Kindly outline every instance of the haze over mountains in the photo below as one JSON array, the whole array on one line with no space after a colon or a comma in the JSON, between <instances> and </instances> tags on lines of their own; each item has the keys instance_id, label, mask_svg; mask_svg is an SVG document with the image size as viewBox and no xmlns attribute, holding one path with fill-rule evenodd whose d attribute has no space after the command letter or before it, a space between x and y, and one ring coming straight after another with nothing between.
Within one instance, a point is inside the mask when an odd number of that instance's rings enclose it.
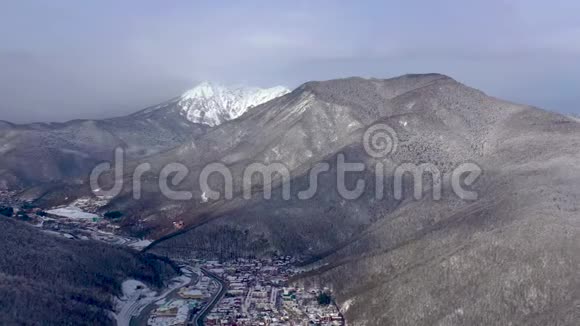
<instances>
[{"instance_id":1,"label":"haze over mountains","mask_svg":"<svg viewBox=\"0 0 580 326\"><path fill-rule=\"evenodd\" d=\"M75 120L64 123L39 123L24 125L16 125L0 120L0 154L0 188L11 188L28 187L41 184L47 186L53 183L70 182L79 182L79 178L86 177L90 171L98 162L111 159L114 149L118 147L123 148L129 158L141 158L170 149L187 142L204 132L207 128L235 118L244 113L247 109L289 92L286 88L280 86L268 89L238 86L230 88L217 84L204 82L180 96L160 104L126 116L101 120Z\"/></svg>"},{"instance_id":2,"label":"haze over mountains","mask_svg":"<svg viewBox=\"0 0 580 326\"><path fill-rule=\"evenodd\" d=\"M350 325L508 325L577 325L580 302L580 221L579 216L580 182L580 123L570 117L496 99L442 74L423 74L384 79L351 78L306 83L289 93L285 88L228 90L204 83L183 96L125 117L91 121L74 121L62 124L1 125L0 185L42 205L66 204L78 198L93 196L86 176L98 161L112 160L114 147L122 146L128 155L122 192L101 209L125 212L124 231L160 239L147 250L161 255L228 258L277 253L300 256L310 263L308 273L295 281L330 286ZM471 189L479 194L477 200L461 200L451 190L450 180L443 180L441 200L435 200L430 194L432 187L426 187L420 200L413 199L413 180L408 174L404 180L404 199L394 199L392 184L394 167L410 162L416 164L430 163L445 175L467 161L477 164L485 171ZM263 199L264 180L256 180L250 201L242 197L242 177L245 167L254 162L268 163L281 162L289 170L292 189L289 201L282 196L283 184L275 177L272 199ZM207 200L197 180L205 165L217 162L224 163L233 174L233 200ZM380 123L390 126L398 139L397 150L385 157L369 157L361 140L367 128ZM192 191L192 199L177 201L160 196L158 175L165 165L177 162L187 167L189 175L173 189ZM368 190L355 200L343 199L336 190L338 161L343 154L348 162L363 162L364 170L347 175L346 182L352 190L358 180L364 180ZM319 176L317 193L310 199L300 199L296 193L309 187L309 169L319 162L329 162L330 171ZM146 161L152 168L144 175L140 200L133 200L133 168ZM384 199L376 199L376 164L383 163L386 183ZM213 189L225 189L222 177L209 178ZM101 180L107 188L114 184L113 170ZM185 229L176 229L173 222L184 222Z\"/></svg>"}]
</instances>

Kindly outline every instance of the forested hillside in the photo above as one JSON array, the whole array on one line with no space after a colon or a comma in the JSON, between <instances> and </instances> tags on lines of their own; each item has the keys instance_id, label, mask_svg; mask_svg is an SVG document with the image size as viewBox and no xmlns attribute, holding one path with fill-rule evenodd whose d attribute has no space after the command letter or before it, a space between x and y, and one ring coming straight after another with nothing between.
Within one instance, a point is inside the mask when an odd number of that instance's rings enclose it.
<instances>
[{"instance_id":1,"label":"forested hillside","mask_svg":"<svg viewBox=\"0 0 580 326\"><path fill-rule=\"evenodd\" d=\"M113 295L120 295L122 281L128 278L140 279L154 287L159 287L176 272L171 264L155 256L91 241L82 241L60 238L40 231L32 227L5 217L0 217L0 227L3 231L0 240L0 244L3 253L0 257L0 325L106 325L113 324L110 312L113 308Z\"/></svg>"}]
</instances>

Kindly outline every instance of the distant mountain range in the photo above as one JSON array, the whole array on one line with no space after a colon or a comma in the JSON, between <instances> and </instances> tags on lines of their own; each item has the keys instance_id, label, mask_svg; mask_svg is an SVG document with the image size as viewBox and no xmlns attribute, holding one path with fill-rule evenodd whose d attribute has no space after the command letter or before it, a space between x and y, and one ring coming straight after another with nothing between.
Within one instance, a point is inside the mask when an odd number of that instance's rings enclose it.
<instances>
[{"instance_id":1,"label":"distant mountain range","mask_svg":"<svg viewBox=\"0 0 580 326\"><path fill-rule=\"evenodd\" d=\"M580 185L580 123L571 117L497 99L442 74L419 74L386 79L351 78L308 82L289 92L281 87L270 89L229 89L205 83L177 98L126 117L103 120L72 121L64 124L2 125L0 133L0 185L40 205L66 204L77 198L93 196L86 177L95 163L113 159L113 149L119 145L127 150L128 160L124 167L122 192L101 209L124 212L123 230L159 239L147 250L164 255L229 258L277 253L304 257L309 273L294 281L307 284L314 283L331 288L350 325L576 325L580 300ZM442 181L441 199L431 195L435 184L421 189L425 195L415 199L414 177L404 174L401 198L395 198L392 182L383 187L384 198L376 199L377 176L393 181L396 166L426 163L446 176L463 163L476 164L484 174L469 189L478 193L477 200L464 200L453 193L451 180ZM265 180L255 180L250 199L244 199L242 177L247 166L253 163L281 163L288 171L292 196L284 198L285 184L279 176L273 179L272 199L264 199ZM222 163L233 175L233 199L208 199L197 179L209 163ZM171 189L191 191L192 199L177 201L160 196L158 176L168 163L181 163L189 173ZM370 126L388 126L398 141L389 156L372 156L363 141ZM337 192L339 159L362 164L361 170L345 175L346 186L353 190L361 180L371 188L355 199L346 199ZM306 200L297 195L311 184L310 170L319 163L328 163L328 171L317 178L318 191ZM141 163L151 164L142 181L141 200L133 200L133 170ZM208 180L213 189L225 189L223 178L216 174ZM101 178L105 187L111 187L116 181L112 170ZM379 162L384 170L375 170Z\"/></svg>"},{"instance_id":2,"label":"distant mountain range","mask_svg":"<svg viewBox=\"0 0 580 326\"><path fill-rule=\"evenodd\" d=\"M135 159L159 153L183 144L204 133L209 128L238 117L251 108L289 92L289 90L281 86L265 89L254 87L227 87L214 83L204 82L178 97L127 116L100 120L75 120L64 123L39 123L18 125L0 120L0 189L35 189L32 198L45 192L46 187L59 186L63 183L79 183L99 161L112 159L114 148L121 147L130 158Z\"/></svg>"}]
</instances>

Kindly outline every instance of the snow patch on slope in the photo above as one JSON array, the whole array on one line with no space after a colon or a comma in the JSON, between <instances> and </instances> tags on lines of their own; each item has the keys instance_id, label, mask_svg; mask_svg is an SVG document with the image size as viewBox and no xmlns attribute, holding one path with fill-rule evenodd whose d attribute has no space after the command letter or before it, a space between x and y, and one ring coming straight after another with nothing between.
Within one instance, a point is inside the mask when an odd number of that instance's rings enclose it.
<instances>
[{"instance_id":1,"label":"snow patch on slope","mask_svg":"<svg viewBox=\"0 0 580 326\"><path fill-rule=\"evenodd\" d=\"M89 219L98 218L98 215L84 212L82 209L74 206L68 206L66 207L58 208L50 210L45 211L50 214L64 217L74 219Z\"/></svg>"},{"instance_id":2,"label":"snow patch on slope","mask_svg":"<svg viewBox=\"0 0 580 326\"><path fill-rule=\"evenodd\" d=\"M265 89L254 87L227 87L217 84L207 82L203 82L194 88L184 93L179 100L178 105L188 120L194 123L201 123L214 127L226 121L234 119L240 116L250 108L259 105L286 94L291 91L287 88L280 86Z\"/></svg>"},{"instance_id":3,"label":"snow patch on slope","mask_svg":"<svg viewBox=\"0 0 580 326\"><path fill-rule=\"evenodd\" d=\"M185 269L180 270L183 274L172 279L168 287L160 294L150 288L142 282L132 279L125 280L122 284L123 296L116 300L116 309L114 316L119 326L129 326L132 318L139 315L144 308L151 303L163 299L173 291L190 283L192 279L192 271Z\"/></svg>"}]
</instances>

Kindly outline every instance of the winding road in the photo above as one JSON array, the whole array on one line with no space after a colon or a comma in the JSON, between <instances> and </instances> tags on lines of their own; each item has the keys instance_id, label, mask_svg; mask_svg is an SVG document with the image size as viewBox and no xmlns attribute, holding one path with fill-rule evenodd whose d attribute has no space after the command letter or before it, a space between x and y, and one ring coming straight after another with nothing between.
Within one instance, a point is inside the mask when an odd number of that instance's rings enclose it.
<instances>
[{"instance_id":1,"label":"winding road","mask_svg":"<svg viewBox=\"0 0 580 326\"><path fill-rule=\"evenodd\" d=\"M169 292L161 297L157 298L146 306L140 310L142 311L137 315L132 317L129 324L131 326L146 326L149 318L153 310L159 306L155 303L160 300L164 299L168 301L179 298L178 292L182 287L191 285L196 284L199 278L197 274L192 272L191 275L191 279L189 283L183 286L174 289Z\"/></svg>"},{"instance_id":2,"label":"winding road","mask_svg":"<svg viewBox=\"0 0 580 326\"><path fill-rule=\"evenodd\" d=\"M223 297L227 291L227 282L215 274L202 267L201 270L203 274L211 278L219 284L220 289L217 293L208 304L188 322L188 326L204 326L204 321L206 316L210 313L213 308Z\"/></svg>"}]
</instances>

